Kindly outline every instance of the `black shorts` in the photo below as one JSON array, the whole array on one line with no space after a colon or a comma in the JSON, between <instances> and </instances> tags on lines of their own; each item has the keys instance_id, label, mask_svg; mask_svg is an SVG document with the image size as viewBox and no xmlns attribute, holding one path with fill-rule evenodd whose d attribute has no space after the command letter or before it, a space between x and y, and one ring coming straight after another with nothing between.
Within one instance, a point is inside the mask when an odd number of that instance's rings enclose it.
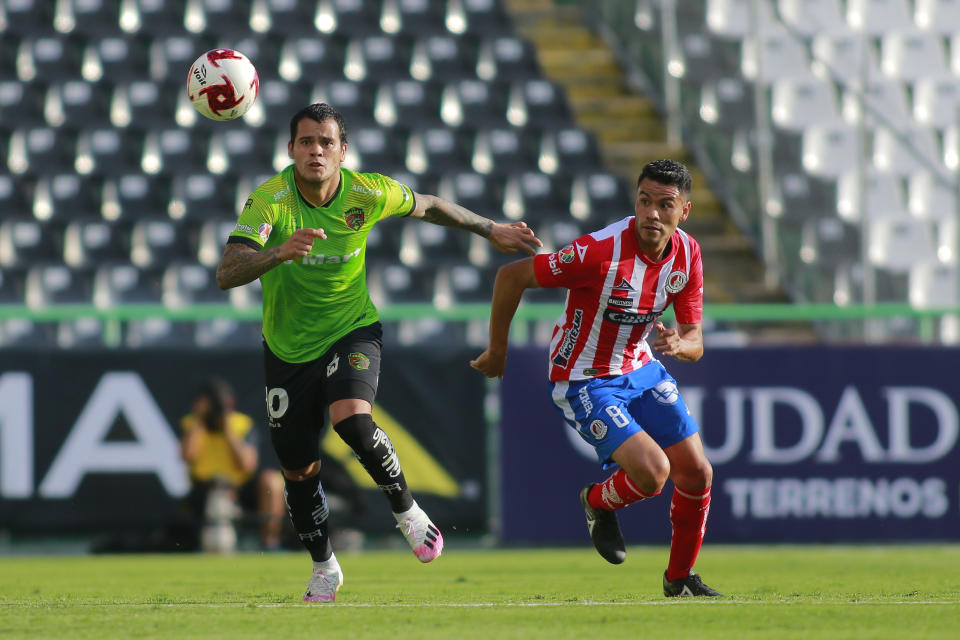
<instances>
[{"instance_id":1,"label":"black shorts","mask_svg":"<svg viewBox=\"0 0 960 640\"><path fill-rule=\"evenodd\" d=\"M264 344L264 360L268 422L271 440L282 467L289 470L300 469L319 459L320 443L327 408L332 402L343 399L363 399L373 404L376 395L380 370L382 339L382 327L379 322L350 332L337 342L320 358L306 363L289 363L279 359Z\"/></svg>"}]
</instances>

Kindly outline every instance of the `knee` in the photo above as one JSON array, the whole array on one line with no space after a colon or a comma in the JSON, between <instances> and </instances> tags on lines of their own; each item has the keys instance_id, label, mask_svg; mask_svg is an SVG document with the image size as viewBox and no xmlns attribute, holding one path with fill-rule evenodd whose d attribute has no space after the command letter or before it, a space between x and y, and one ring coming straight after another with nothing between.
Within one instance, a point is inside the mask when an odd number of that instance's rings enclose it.
<instances>
[{"instance_id":1,"label":"knee","mask_svg":"<svg viewBox=\"0 0 960 640\"><path fill-rule=\"evenodd\" d=\"M700 491L712 486L713 480L713 469L708 460L704 459L688 469L686 469L681 473L676 474L675 483L682 489L694 491Z\"/></svg>"},{"instance_id":2,"label":"knee","mask_svg":"<svg viewBox=\"0 0 960 640\"><path fill-rule=\"evenodd\" d=\"M287 479L297 482L306 480L315 476L320 472L320 462L318 460L300 469L282 469L283 476Z\"/></svg>"},{"instance_id":3,"label":"knee","mask_svg":"<svg viewBox=\"0 0 960 640\"><path fill-rule=\"evenodd\" d=\"M628 471L630 478L641 492L648 495L654 495L661 492L670 474L670 466L669 461L665 456L660 457L655 457L643 464L641 468Z\"/></svg>"}]
</instances>

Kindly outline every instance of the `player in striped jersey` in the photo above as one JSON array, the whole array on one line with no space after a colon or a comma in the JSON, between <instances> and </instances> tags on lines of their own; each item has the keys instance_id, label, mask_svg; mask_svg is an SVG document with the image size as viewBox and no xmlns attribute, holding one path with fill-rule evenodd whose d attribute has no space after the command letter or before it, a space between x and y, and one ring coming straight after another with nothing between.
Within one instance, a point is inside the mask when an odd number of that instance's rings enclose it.
<instances>
[{"instance_id":1,"label":"player in striped jersey","mask_svg":"<svg viewBox=\"0 0 960 640\"><path fill-rule=\"evenodd\" d=\"M558 251L513 262L499 269L494 286L490 325L490 346L470 365L490 377L502 377L505 367L509 328L525 288L562 287L569 289L564 312L555 326L550 346L549 378L554 402L566 420L596 451L602 467L620 466L604 482L585 486L580 495L593 545L606 560L617 565L625 560L625 548L615 511L659 494L669 476L674 485L670 514L673 531L669 563L662 580L665 596L720 596L691 571L704 538L713 472L703 448L698 426L688 411L674 381L651 351L685 361L697 361L703 354L702 321L703 275L700 248L695 239L677 227L691 213L691 177L685 165L669 159L647 163L638 180L635 215L583 236ZM658 319L672 303L678 328L668 328Z\"/></svg>"}]
</instances>

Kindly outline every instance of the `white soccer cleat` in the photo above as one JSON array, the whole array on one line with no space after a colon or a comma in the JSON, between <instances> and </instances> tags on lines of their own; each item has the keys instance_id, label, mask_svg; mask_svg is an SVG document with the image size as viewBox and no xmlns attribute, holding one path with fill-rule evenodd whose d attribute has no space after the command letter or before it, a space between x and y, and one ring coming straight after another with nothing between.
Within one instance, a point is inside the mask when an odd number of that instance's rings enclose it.
<instances>
[{"instance_id":1,"label":"white soccer cleat","mask_svg":"<svg viewBox=\"0 0 960 640\"><path fill-rule=\"evenodd\" d=\"M334 602L337 591L343 583L343 575L335 556L331 555L330 559L322 563L314 562L314 570L303 598L303 602Z\"/></svg>"},{"instance_id":2,"label":"white soccer cleat","mask_svg":"<svg viewBox=\"0 0 960 640\"><path fill-rule=\"evenodd\" d=\"M403 534L417 558L424 563L429 563L441 555L444 543L442 535L439 530L432 522L424 511L414 502L413 506L406 512L394 515L398 523L397 526Z\"/></svg>"}]
</instances>

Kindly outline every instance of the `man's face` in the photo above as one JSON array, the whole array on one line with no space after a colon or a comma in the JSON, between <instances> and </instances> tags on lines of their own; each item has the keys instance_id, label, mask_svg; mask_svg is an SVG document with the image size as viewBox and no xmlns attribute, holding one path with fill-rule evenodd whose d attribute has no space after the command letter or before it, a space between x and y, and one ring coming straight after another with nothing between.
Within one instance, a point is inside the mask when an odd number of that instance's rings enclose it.
<instances>
[{"instance_id":1,"label":"man's face","mask_svg":"<svg viewBox=\"0 0 960 640\"><path fill-rule=\"evenodd\" d=\"M658 257L679 224L687 218L692 204L677 186L662 184L646 178L638 186L635 208L636 219L635 228L638 242L645 253Z\"/></svg>"},{"instance_id":2,"label":"man's face","mask_svg":"<svg viewBox=\"0 0 960 640\"><path fill-rule=\"evenodd\" d=\"M288 143L288 155L293 160L298 177L305 183L317 186L339 175L340 166L346 151L346 144L341 142L339 126L335 120L329 119L319 122L309 118L303 118L298 123L294 140Z\"/></svg>"}]
</instances>

